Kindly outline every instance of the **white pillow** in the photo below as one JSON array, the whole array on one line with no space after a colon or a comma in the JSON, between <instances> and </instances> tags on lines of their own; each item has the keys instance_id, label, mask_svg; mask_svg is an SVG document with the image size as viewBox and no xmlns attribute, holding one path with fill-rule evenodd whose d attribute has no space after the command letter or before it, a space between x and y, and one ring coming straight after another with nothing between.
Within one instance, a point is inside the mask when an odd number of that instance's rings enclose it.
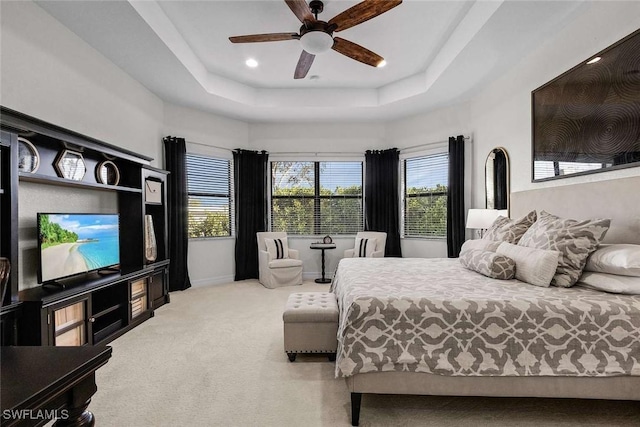
<instances>
[{"instance_id":1,"label":"white pillow","mask_svg":"<svg viewBox=\"0 0 640 427\"><path fill-rule=\"evenodd\" d=\"M355 242L354 257L371 257L376 248L377 240L376 238L356 238Z\"/></svg>"},{"instance_id":2,"label":"white pillow","mask_svg":"<svg viewBox=\"0 0 640 427\"><path fill-rule=\"evenodd\" d=\"M613 293L636 295L640 295L640 277L634 277L602 273L584 272L578 283L582 286L601 291Z\"/></svg>"},{"instance_id":3,"label":"white pillow","mask_svg":"<svg viewBox=\"0 0 640 427\"><path fill-rule=\"evenodd\" d=\"M271 259L285 259L289 258L287 239L278 239L264 238L267 251L270 255Z\"/></svg>"},{"instance_id":4,"label":"white pillow","mask_svg":"<svg viewBox=\"0 0 640 427\"><path fill-rule=\"evenodd\" d=\"M602 245L594 252L590 256L585 267L584 271L614 274L619 275L640 277L640 245L628 244L612 244L610 245Z\"/></svg>"},{"instance_id":5,"label":"white pillow","mask_svg":"<svg viewBox=\"0 0 640 427\"><path fill-rule=\"evenodd\" d=\"M468 240L464 242L461 248L461 253L470 250L480 250L484 251L495 252L502 242L482 239L476 239L474 240Z\"/></svg>"},{"instance_id":6,"label":"white pillow","mask_svg":"<svg viewBox=\"0 0 640 427\"><path fill-rule=\"evenodd\" d=\"M548 287L556 272L561 254L557 251L538 249L516 245L506 242L502 242L495 253L512 259L516 265L515 278L521 281L537 286Z\"/></svg>"}]
</instances>

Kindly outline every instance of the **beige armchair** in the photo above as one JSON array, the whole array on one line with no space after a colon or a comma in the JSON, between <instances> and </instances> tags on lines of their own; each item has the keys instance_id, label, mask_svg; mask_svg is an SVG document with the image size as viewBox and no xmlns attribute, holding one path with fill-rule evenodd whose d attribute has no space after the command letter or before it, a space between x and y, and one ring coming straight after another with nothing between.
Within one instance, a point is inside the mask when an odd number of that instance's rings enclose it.
<instances>
[{"instance_id":1,"label":"beige armchair","mask_svg":"<svg viewBox=\"0 0 640 427\"><path fill-rule=\"evenodd\" d=\"M358 232L356 235L356 243L360 239L376 239L376 245L371 254L370 257L384 257L386 242L387 232L377 232L367 231L365 232ZM350 249L344 251L344 257L347 258L354 257L358 248ZM368 252L372 251L371 250L367 251Z\"/></svg>"},{"instance_id":2,"label":"beige armchair","mask_svg":"<svg viewBox=\"0 0 640 427\"><path fill-rule=\"evenodd\" d=\"M303 262L299 258L298 250L288 249L287 236L287 232L258 232L257 236L259 267L259 280L261 284L267 288L275 288L285 286L298 285L302 285L302 278ZM281 259L277 259L278 256L274 248L269 252L265 239L281 239L285 248L285 257ZM281 247L279 251L284 250Z\"/></svg>"}]
</instances>

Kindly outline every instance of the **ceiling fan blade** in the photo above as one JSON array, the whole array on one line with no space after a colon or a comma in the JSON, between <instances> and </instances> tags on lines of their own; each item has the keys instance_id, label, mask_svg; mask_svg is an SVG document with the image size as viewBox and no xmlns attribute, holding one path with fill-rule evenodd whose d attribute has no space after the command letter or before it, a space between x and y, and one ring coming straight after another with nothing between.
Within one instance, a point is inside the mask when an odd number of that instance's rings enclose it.
<instances>
[{"instance_id":1,"label":"ceiling fan blade","mask_svg":"<svg viewBox=\"0 0 640 427\"><path fill-rule=\"evenodd\" d=\"M259 34L239 36L233 36L228 39L233 43L243 43L266 42L278 41L293 40L301 38L297 33L271 33L267 34Z\"/></svg>"},{"instance_id":2,"label":"ceiling fan blade","mask_svg":"<svg viewBox=\"0 0 640 427\"><path fill-rule=\"evenodd\" d=\"M328 23L335 26L335 33L349 28L371 19L386 12L402 3L402 0L366 0L359 3L334 17Z\"/></svg>"},{"instance_id":3,"label":"ceiling fan blade","mask_svg":"<svg viewBox=\"0 0 640 427\"><path fill-rule=\"evenodd\" d=\"M294 75L294 79L300 79L305 78L314 61L315 55L309 53L303 50L300 57L295 70Z\"/></svg>"},{"instance_id":4,"label":"ceiling fan blade","mask_svg":"<svg viewBox=\"0 0 640 427\"><path fill-rule=\"evenodd\" d=\"M312 22L316 20L315 19L308 5L305 0L285 0L286 3L299 20L303 23L306 21Z\"/></svg>"},{"instance_id":5,"label":"ceiling fan blade","mask_svg":"<svg viewBox=\"0 0 640 427\"><path fill-rule=\"evenodd\" d=\"M377 67L380 63L384 61L384 58L377 54L357 44L341 38L339 37L334 37L334 43L332 49L350 58L370 66Z\"/></svg>"}]
</instances>

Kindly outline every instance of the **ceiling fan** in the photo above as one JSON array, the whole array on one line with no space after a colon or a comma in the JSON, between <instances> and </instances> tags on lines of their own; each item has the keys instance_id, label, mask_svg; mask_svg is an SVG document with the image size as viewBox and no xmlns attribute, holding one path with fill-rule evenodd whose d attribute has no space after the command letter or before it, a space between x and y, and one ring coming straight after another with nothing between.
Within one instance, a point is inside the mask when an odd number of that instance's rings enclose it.
<instances>
[{"instance_id":1,"label":"ceiling fan","mask_svg":"<svg viewBox=\"0 0 640 427\"><path fill-rule=\"evenodd\" d=\"M316 54L322 53L332 49L350 58L374 67L384 65L384 58L373 52L357 44L338 37L333 37L333 33L347 29L380 15L400 4L403 0L365 0L339 14L327 22L318 20L317 15L323 11L324 5L322 1L314 0L307 5L306 0L284 0L290 9L303 24L298 33L279 33L259 34L229 37L231 43L249 43L294 40L300 40L303 50L297 64L294 75L294 79L301 79L306 76L314 60Z\"/></svg>"}]
</instances>

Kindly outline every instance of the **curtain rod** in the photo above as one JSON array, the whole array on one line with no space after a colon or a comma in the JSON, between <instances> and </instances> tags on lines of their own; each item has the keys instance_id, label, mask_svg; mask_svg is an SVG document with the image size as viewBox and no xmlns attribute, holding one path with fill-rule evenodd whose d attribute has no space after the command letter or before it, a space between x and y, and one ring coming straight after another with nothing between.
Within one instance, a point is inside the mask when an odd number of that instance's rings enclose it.
<instances>
[{"instance_id":1,"label":"curtain rod","mask_svg":"<svg viewBox=\"0 0 640 427\"><path fill-rule=\"evenodd\" d=\"M364 155L364 152L269 152L270 155L312 155L316 156L321 155L334 155L353 156L355 155L360 156ZM448 139L443 141L438 141L411 146L402 148L398 151L402 152L413 149L418 148L424 147L432 145L444 143L448 143ZM230 148L217 146L196 142L187 141L189 145L192 144L206 147L219 149L226 150L230 152L236 151ZM464 136L464 140L469 140L471 136Z\"/></svg>"},{"instance_id":2,"label":"curtain rod","mask_svg":"<svg viewBox=\"0 0 640 427\"><path fill-rule=\"evenodd\" d=\"M400 152L402 152L413 149L418 148L424 147L437 144L448 143L448 139L443 141L438 141L421 144L416 145L407 147L400 149ZM466 140L470 140L470 136L464 136L465 141Z\"/></svg>"},{"instance_id":3,"label":"curtain rod","mask_svg":"<svg viewBox=\"0 0 640 427\"><path fill-rule=\"evenodd\" d=\"M324 156L328 155L349 156L364 156L364 152L269 152L270 155L310 155L317 156L319 155Z\"/></svg>"},{"instance_id":4,"label":"curtain rod","mask_svg":"<svg viewBox=\"0 0 640 427\"><path fill-rule=\"evenodd\" d=\"M222 147L196 142L187 141L188 144L190 144L202 146L210 148L213 148L225 150L232 152L234 151L234 149L230 149L226 147Z\"/></svg>"}]
</instances>

